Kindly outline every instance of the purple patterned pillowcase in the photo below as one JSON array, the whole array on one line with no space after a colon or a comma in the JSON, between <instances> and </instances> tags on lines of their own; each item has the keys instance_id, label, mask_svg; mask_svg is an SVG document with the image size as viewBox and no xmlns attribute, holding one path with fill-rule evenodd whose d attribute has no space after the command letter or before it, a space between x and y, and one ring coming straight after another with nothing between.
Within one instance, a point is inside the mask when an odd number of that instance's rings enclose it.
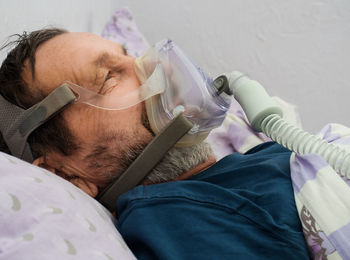
<instances>
[{"instance_id":1,"label":"purple patterned pillowcase","mask_svg":"<svg viewBox=\"0 0 350 260\"><path fill-rule=\"evenodd\" d=\"M135 259L131 252L114 226L114 219L108 211L95 200L70 183L50 172L4 153L0 153L0 259L67 259L72 256L76 259Z\"/></svg>"},{"instance_id":2,"label":"purple patterned pillowcase","mask_svg":"<svg viewBox=\"0 0 350 260\"><path fill-rule=\"evenodd\" d=\"M137 57L143 54L149 47L148 43L137 27L135 22L130 12L127 8L123 8L116 11L110 20L106 25L101 35L104 38L118 43L122 45L130 56Z\"/></svg>"}]
</instances>

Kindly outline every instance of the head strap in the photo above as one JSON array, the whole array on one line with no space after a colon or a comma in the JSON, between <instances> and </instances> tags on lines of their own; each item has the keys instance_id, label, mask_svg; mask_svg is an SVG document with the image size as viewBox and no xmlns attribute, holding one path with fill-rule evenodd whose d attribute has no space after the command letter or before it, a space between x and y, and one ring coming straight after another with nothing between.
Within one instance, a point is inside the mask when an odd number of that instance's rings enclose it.
<instances>
[{"instance_id":1,"label":"head strap","mask_svg":"<svg viewBox=\"0 0 350 260\"><path fill-rule=\"evenodd\" d=\"M28 136L37 128L48 120L61 110L67 105L73 102L76 98L74 94L66 84L63 84L56 89L40 102L25 110L9 102L0 94L0 130L4 140L10 150L11 154L28 162L32 162L34 159L29 145L27 141Z\"/></svg>"},{"instance_id":2,"label":"head strap","mask_svg":"<svg viewBox=\"0 0 350 260\"><path fill-rule=\"evenodd\" d=\"M193 124L181 114L180 114L174 119L157 135L153 139L136 159L122 175L114 182L103 190L96 199L102 204L112 211L115 211L115 204L119 196L138 185L161 160L168 151L193 127Z\"/></svg>"}]
</instances>

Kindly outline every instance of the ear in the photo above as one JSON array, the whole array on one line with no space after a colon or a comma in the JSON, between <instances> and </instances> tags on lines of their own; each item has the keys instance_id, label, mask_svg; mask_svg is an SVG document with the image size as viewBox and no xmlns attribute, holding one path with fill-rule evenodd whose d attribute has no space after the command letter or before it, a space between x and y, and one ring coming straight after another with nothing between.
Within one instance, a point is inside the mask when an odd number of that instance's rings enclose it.
<instances>
[{"instance_id":1,"label":"ear","mask_svg":"<svg viewBox=\"0 0 350 260\"><path fill-rule=\"evenodd\" d=\"M69 172L70 173L63 172L65 168L66 169L71 167L60 167L60 169L58 169L57 165L56 167L52 164L43 156L36 159L32 162L32 164L40 167L52 172L53 173L65 179L92 197L96 197L98 194L98 189L97 185L89 181L82 177L83 175L79 174L79 170L77 173Z\"/></svg>"},{"instance_id":2,"label":"ear","mask_svg":"<svg viewBox=\"0 0 350 260\"><path fill-rule=\"evenodd\" d=\"M45 158L42 156L38 158L33 161L32 164L38 166L54 173L55 175L57 171L54 167L49 166L46 162Z\"/></svg>"},{"instance_id":3,"label":"ear","mask_svg":"<svg viewBox=\"0 0 350 260\"><path fill-rule=\"evenodd\" d=\"M94 198L95 197L98 195L98 186L93 183L81 178L73 178L75 179L71 179L70 182L82 190L89 195Z\"/></svg>"}]
</instances>

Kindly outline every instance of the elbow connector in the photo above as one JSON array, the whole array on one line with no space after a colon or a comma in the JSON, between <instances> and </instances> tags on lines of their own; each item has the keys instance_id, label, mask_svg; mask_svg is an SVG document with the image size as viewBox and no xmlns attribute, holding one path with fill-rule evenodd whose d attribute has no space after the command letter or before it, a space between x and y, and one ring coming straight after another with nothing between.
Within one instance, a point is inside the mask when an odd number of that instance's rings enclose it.
<instances>
[{"instance_id":1,"label":"elbow connector","mask_svg":"<svg viewBox=\"0 0 350 260\"><path fill-rule=\"evenodd\" d=\"M240 72L235 71L233 72L225 74L229 82L230 89L236 99L242 107L254 131L262 132L262 127L261 129L262 122L266 117L272 114L276 114L282 117L283 113L281 109L277 104L267 93L262 85L258 82L249 78Z\"/></svg>"}]
</instances>

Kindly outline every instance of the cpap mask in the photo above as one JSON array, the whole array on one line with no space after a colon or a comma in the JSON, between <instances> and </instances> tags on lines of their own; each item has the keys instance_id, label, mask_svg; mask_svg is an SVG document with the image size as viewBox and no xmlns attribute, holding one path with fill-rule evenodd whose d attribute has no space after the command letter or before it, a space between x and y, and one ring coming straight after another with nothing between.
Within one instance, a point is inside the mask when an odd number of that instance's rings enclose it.
<instances>
[{"instance_id":1,"label":"cpap mask","mask_svg":"<svg viewBox=\"0 0 350 260\"><path fill-rule=\"evenodd\" d=\"M116 198L125 192L139 184L144 178L160 161L168 150L175 146L190 146L202 142L208 135L211 130L221 125L230 106L232 93L230 90L227 78L223 76L218 78L214 81L209 77L196 65L192 62L176 44L169 40L163 40L151 48L141 57L135 60L135 71L142 85L135 91L139 91L138 100L145 101L147 114L152 130L156 134L154 138L124 173L113 183L99 194L97 199L108 208L113 208ZM116 109L118 108L109 105L108 109ZM106 109L106 105L98 107Z\"/></svg>"},{"instance_id":2,"label":"cpap mask","mask_svg":"<svg viewBox=\"0 0 350 260\"><path fill-rule=\"evenodd\" d=\"M146 109L149 121L152 129L155 134L159 134L162 129L180 113L194 125L191 129L176 145L179 146L190 146L202 142L208 135L211 130L221 125L230 106L232 93L230 91L227 83L221 78L215 81L215 82L202 71L198 66L193 63L175 43L170 40L163 40L150 49L141 57L136 59L135 64L135 71L143 86L153 83L148 80L153 78L154 74L164 75L156 78L163 78L154 84L161 84L164 88L164 92L145 100Z\"/></svg>"}]
</instances>

